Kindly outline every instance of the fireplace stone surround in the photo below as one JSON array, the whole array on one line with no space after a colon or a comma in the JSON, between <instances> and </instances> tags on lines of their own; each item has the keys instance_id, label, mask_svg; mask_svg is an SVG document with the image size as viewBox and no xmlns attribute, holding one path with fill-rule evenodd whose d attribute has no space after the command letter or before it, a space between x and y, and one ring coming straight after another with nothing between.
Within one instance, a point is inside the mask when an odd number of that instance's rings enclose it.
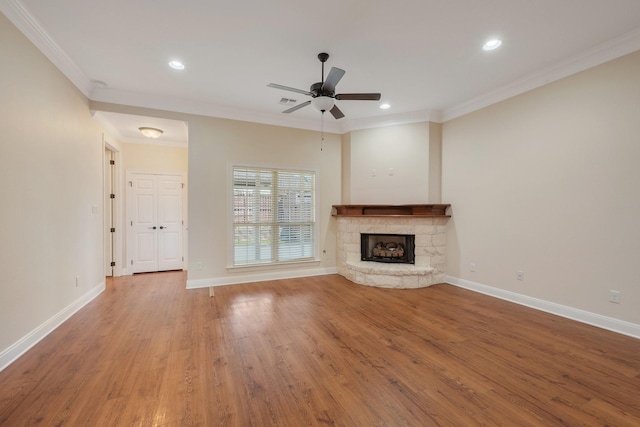
<instances>
[{"instance_id":1,"label":"fireplace stone surround","mask_svg":"<svg viewBox=\"0 0 640 427\"><path fill-rule=\"evenodd\" d=\"M424 287L443 282L446 264L446 226L449 217L445 210L451 205L333 205L333 215L337 221L337 265L339 274L352 281L359 284L377 287L407 289ZM415 234L415 264L393 263L384 263L361 260L361 233L382 234Z\"/></svg>"}]
</instances>

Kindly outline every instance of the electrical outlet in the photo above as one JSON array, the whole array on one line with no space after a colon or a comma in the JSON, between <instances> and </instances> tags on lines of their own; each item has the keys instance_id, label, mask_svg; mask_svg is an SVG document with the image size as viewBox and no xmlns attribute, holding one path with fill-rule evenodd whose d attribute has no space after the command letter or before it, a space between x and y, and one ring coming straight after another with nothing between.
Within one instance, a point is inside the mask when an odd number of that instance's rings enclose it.
<instances>
[{"instance_id":1,"label":"electrical outlet","mask_svg":"<svg viewBox=\"0 0 640 427\"><path fill-rule=\"evenodd\" d=\"M620 291L612 290L610 290L609 293L609 301L613 303L619 304L620 302L621 295Z\"/></svg>"},{"instance_id":2,"label":"electrical outlet","mask_svg":"<svg viewBox=\"0 0 640 427\"><path fill-rule=\"evenodd\" d=\"M524 280L524 272L522 271L517 271L517 276L516 274L517 280L522 281Z\"/></svg>"},{"instance_id":3,"label":"electrical outlet","mask_svg":"<svg viewBox=\"0 0 640 427\"><path fill-rule=\"evenodd\" d=\"M474 263L470 263L470 272L476 272L476 264Z\"/></svg>"},{"instance_id":4,"label":"electrical outlet","mask_svg":"<svg viewBox=\"0 0 640 427\"><path fill-rule=\"evenodd\" d=\"M197 270L201 270L202 268L202 261L196 261L195 265L195 269Z\"/></svg>"}]
</instances>

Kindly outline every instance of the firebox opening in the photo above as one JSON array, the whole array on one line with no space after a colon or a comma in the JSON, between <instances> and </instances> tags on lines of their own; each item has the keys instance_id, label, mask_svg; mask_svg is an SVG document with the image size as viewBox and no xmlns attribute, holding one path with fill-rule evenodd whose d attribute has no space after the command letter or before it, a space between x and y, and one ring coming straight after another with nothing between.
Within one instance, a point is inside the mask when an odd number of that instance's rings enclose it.
<instances>
[{"instance_id":1,"label":"firebox opening","mask_svg":"<svg viewBox=\"0 0 640 427\"><path fill-rule=\"evenodd\" d=\"M361 233L361 261L370 261L390 263L402 263L415 264L415 235L387 234L369 234Z\"/></svg>"}]
</instances>

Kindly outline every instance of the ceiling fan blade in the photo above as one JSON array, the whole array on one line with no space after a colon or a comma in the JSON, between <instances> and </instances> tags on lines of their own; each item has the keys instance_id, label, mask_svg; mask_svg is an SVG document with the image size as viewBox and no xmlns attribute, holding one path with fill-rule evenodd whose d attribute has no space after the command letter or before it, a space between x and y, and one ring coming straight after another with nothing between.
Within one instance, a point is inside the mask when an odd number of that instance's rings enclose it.
<instances>
[{"instance_id":1,"label":"ceiling fan blade","mask_svg":"<svg viewBox=\"0 0 640 427\"><path fill-rule=\"evenodd\" d=\"M273 88L290 91L302 94L309 96L313 95L308 91L303 90L277 84L273 83L270 83L266 86Z\"/></svg>"},{"instance_id":2,"label":"ceiling fan blade","mask_svg":"<svg viewBox=\"0 0 640 427\"><path fill-rule=\"evenodd\" d=\"M311 104L311 100L305 102L294 106L282 112L285 113L291 113L308 105Z\"/></svg>"},{"instance_id":3,"label":"ceiling fan blade","mask_svg":"<svg viewBox=\"0 0 640 427\"><path fill-rule=\"evenodd\" d=\"M336 86L341 79L345 73L345 71L336 67L332 67L323 84L321 89L323 92L332 93L335 91Z\"/></svg>"},{"instance_id":4,"label":"ceiling fan blade","mask_svg":"<svg viewBox=\"0 0 640 427\"><path fill-rule=\"evenodd\" d=\"M344 115L340 109L334 104L334 105L330 111L330 112L336 120L344 117Z\"/></svg>"},{"instance_id":5,"label":"ceiling fan blade","mask_svg":"<svg viewBox=\"0 0 640 427\"><path fill-rule=\"evenodd\" d=\"M341 100L374 100L376 101L381 99L381 93L352 93L348 94L337 94L334 99Z\"/></svg>"}]
</instances>

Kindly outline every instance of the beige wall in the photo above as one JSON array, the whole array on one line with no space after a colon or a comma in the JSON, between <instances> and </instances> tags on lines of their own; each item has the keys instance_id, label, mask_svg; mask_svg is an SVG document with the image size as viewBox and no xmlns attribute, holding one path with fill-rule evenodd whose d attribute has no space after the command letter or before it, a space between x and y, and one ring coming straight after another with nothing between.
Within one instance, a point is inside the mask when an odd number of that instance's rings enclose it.
<instances>
[{"instance_id":1,"label":"beige wall","mask_svg":"<svg viewBox=\"0 0 640 427\"><path fill-rule=\"evenodd\" d=\"M331 216L331 205L340 203L341 175L341 147L339 135L326 134L322 152L319 132L204 117L189 119L190 144L189 149L189 183L190 189L189 218L190 234L189 257L190 261L189 280L205 280L199 284L214 284L231 283L243 276L274 273L274 270L227 270L231 262L227 250L230 246L230 193L229 168L232 163L293 168L311 169L317 172L317 192L319 236L320 240L318 257L323 259L320 263L303 266L278 266L278 274L286 274L286 270L322 269L335 268L335 222ZM202 270L194 270L196 262L202 262Z\"/></svg>"},{"instance_id":2,"label":"beige wall","mask_svg":"<svg viewBox=\"0 0 640 427\"><path fill-rule=\"evenodd\" d=\"M452 204L453 214L448 233L448 274L455 277L633 323L640 325L640 278L637 267L640 250L640 190L640 166L640 51L446 123L443 127L443 201ZM621 291L621 304L608 303L610 289ZM524 281L515 280L518 269L524 272ZM476 263L476 272L470 272L470 263Z\"/></svg>"},{"instance_id":3,"label":"beige wall","mask_svg":"<svg viewBox=\"0 0 640 427\"><path fill-rule=\"evenodd\" d=\"M427 203L429 199L429 122L416 123L355 131L350 134L350 163L344 169L350 173L349 204L398 204Z\"/></svg>"},{"instance_id":4,"label":"beige wall","mask_svg":"<svg viewBox=\"0 0 640 427\"><path fill-rule=\"evenodd\" d=\"M428 202L434 204L438 204L442 203L442 194L441 196L442 186L442 124L438 123L429 122L429 175L428 179L429 193Z\"/></svg>"},{"instance_id":5,"label":"beige wall","mask_svg":"<svg viewBox=\"0 0 640 427\"><path fill-rule=\"evenodd\" d=\"M200 287L279 277L313 274L335 270L336 229L331 214L331 205L341 203L341 139L339 135L326 133L322 151L319 132L201 116L184 114L96 102L91 102L91 109L182 120L189 122L188 185L189 263L188 268L189 286ZM317 174L317 190L319 237L319 262L302 265L280 265L274 268L227 269L231 262L228 250L232 237L229 233L230 227L230 193L229 168L233 163L291 168L302 168L315 170ZM202 269L196 268L201 263Z\"/></svg>"},{"instance_id":6,"label":"beige wall","mask_svg":"<svg viewBox=\"0 0 640 427\"><path fill-rule=\"evenodd\" d=\"M101 128L91 117L86 98L0 13L0 57L4 58L0 71L0 128L2 132L0 144L0 192L2 196L0 254L0 367L11 358L11 350L17 342L96 289L104 286L103 244L103 136ZM80 281L76 287L76 275Z\"/></svg>"},{"instance_id":7,"label":"beige wall","mask_svg":"<svg viewBox=\"0 0 640 427\"><path fill-rule=\"evenodd\" d=\"M124 143L122 146L122 153L124 170L145 171L177 172L186 174L188 169L188 148L148 144L140 144Z\"/></svg>"},{"instance_id":8,"label":"beige wall","mask_svg":"<svg viewBox=\"0 0 640 427\"><path fill-rule=\"evenodd\" d=\"M342 162L341 166L342 182L341 204L349 204L351 201L351 133L346 133L341 136L342 142Z\"/></svg>"}]
</instances>

